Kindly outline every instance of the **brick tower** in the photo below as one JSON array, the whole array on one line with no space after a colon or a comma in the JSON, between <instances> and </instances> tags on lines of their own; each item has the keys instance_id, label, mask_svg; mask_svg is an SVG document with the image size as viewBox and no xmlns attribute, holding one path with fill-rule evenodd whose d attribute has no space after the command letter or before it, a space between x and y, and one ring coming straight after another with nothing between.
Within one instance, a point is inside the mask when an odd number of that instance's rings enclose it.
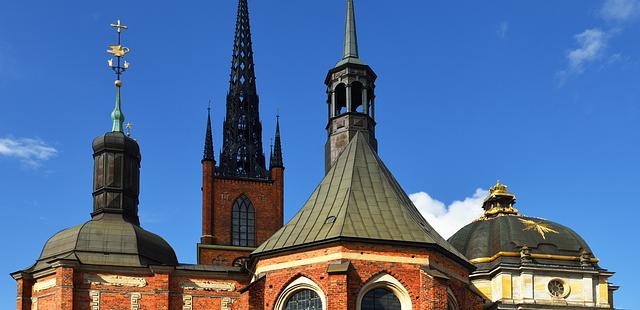
<instances>
[{"instance_id":1,"label":"brick tower","mask_svg":"<svg viewBox=\"0 0 640 310\"><path fill-rule=\"evenodd\" d=\"M259 115L259 98L256 87L248 7L247 0L239 0L229 88L226 100L226 115L223 127L223 144L218 167L215 162L210 115L208 119L203 160L203 187L202 235L198 250L198 260L200 264L226 265L239 265L260 244L283 226L283 184L284 170L278 120L276 128L275 144L271 156L270 168L266 168L262 142L262 126Z\"/></svg>"}]
</instances>

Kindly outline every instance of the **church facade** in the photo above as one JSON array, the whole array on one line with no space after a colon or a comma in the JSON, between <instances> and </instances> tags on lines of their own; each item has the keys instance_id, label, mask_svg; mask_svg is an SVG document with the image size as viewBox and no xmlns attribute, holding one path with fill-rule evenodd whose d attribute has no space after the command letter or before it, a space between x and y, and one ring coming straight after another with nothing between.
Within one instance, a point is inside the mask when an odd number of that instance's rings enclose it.
<instances>
[{"instance_id":1,"label":"church facade","mask_svg":"<svg viewBox=\"0 0 640 310\"><path fill-rule=\"evenodd\" d=\"M221 153L215 157L211 116L207 119L202 167L202 234L197 247L198 264L180 264L171 246L161 237L142 228L138 217L139 178L141 154L138 144L123 131L124 117L120 101L121 75L129 66L124 58L128 50L120 44L120 33L127 28L117 22L118 44L111 46L115 61L117 98L112 130L94 139L93 208L89 221L58 233L48 240L34 265L11 274L17 284L17 310L115 310L162 309L167 310L258 309L294 310L301 309L398 309L612 309L614 287L607 282L612 273L598 266L598 261L584 240L569 228L541 219L524 217L513 207L515 196L499 183L484 202L485 215L445 241L419 212L377 153L378 143L375 132L376 72L359 58L354 2L347 0L344 48L343 56L326 76L328 121L325 149L325 175L306 202L289 222L284 223L284 163L278 118L268 167L264 151L247 0L239 0Z\"/></svg>"}]
</instances>

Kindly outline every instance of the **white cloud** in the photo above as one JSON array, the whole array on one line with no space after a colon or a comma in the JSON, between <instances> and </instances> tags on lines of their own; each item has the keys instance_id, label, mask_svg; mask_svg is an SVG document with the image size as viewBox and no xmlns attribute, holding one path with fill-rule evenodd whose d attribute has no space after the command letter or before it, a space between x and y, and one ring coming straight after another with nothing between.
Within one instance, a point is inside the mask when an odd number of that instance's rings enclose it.
<instances>
[{"instance_id":1,"label":"white cloud","mask_svg":"<svg viewBox=\"0 0 640 310\"><path fill-rule=\"evenodd\" d=\"M23 163L33 168L39 167L42 162L49 159L57 154L57 150L40 139L22 138L15 139L11 138L0 138L0 156L14 157L19 159Z\"/></svg>"},{"instance_id":2,"label":"white cloud","mask_svg":"<svg viewBox=\"0 0 640 310\"><path fill-rule=\"evenodd\" d=\"M467 197L462 200L457 200L453 202L448 206L444 203L431 197L427 192L420 192L411 194L410 198L421 213L425 218L437 231L441 235L446 239L452 235L467 224L480 217L483 213L482 204L484 199L488 196L489 192L479 187L471 197Z\"/></svg>"},{"instance_id":3,"label":"white cloud","mask_svg":"<svg viewBox=\"0 0 640 310\"><path fill-rule=\"evenodd\" d=\"M506 38L510 27L508 22L504 21L499 24L496 32L499 38L504 39Z\"/></svg>"},{"instance_id":4,"label":"white cloud","mask_svg":"<svg viewBox=\"0 0 640 310\"><path fill-rule=\"evenodd\" d=\"M605 0L600 12L602 17L606 20L613 21L624 22L640 16L640 0Z\"/></svg>"},{"instance_id":5,"label":"white cloud","mask_svg":"<svg viewBox=\"0 0 640 310\"><path fill-rule=\"evenodd\" d=\"M567 52L566 57L568 61L568 67L565 69L557 72L556 77L559 83L559 86L563 86L566 81L569 77L583 74L588 64L595 62L605 56L608 45L609 38L618 30L614 29L609 32L604 31L598 28L592 28L575 35L574 38L578 44L578 47Z\"/></svg>"},{"instance_id":6,"label":"white cloud","mask_svg":"<svg viewBox=\"0 0 640 310\"><path fill-rule=\"evenodd\" d=\"M597 28L585 30L585 31L574 36L579 46L579 47L568 52L567 57L569 61L569 69L572 73L576 73L578 74L584 72L585 66L587 63L592 62L602 57L606 49L609 35L605 32Z\"/></svg>"}]
</instances>

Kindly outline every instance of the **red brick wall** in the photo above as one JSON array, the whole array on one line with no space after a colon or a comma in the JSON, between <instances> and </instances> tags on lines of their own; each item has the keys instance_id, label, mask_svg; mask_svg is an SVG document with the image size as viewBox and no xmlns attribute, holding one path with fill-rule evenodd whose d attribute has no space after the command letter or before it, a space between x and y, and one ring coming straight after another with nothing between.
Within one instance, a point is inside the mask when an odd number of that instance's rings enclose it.
<instances>
[{"instance_id":1,"label":"red brick wall","mask_svg":"<svg viewBox=\"0 0 640 310\"><path fill-rule=\"evenodd\" d=\"M231 235L232 209L234 203L240 196L245 195L250 199L256 212L256 246L264 242L283 226L284 194L284 172L282 168L272 168L272 181L258 181L234 179L214 178L208 178L209 167L203 166L204 181L203 188L203 236L200 241L204 244L232 245ZM198 255L201 263L209 262L211 257L221 254L226 257L236 254L231 252L224 254L222 250L216 250L216 254L202 252ZM236 257L228 259L230 265ZM204 236L211 233L212 237Z\"/></svg>"},{"instance_id":2,"label":"red brick wall","mask_svg":"<svg viewBox=\"0 0 640 310\"><path fill-rule=\"evenodd\" d=\"M90 309L92 300L90 291L99 291L100 309L117 310L131 310L132 294L140 293L139 305L141 310L183 310L183 297L187 295L191 296L194 310L220 309L224 298L230 298L232 302L231 309L248 309L248 299L243 297L238 290L248 285L248 279L222 279L203 274L203 276L181 274L174 270L170 270L166 273L152 273L148 268L145 272L116 274L123 277L143 278L147 284L141 287L121 285L112 285L87 281L105 273L74 271L72 268L56 268L55 274L37 280L36 283L56 279L56 286L33 293L34 297L37 297L38 310L69 310L76 309L81 310ZM185 289L182 284L195 281L221 282L233 284L235 291L213 291ZM16 309L21 310L32 309L30 299L22 309L19 303ZM23 280L18 280L19 288L24 289Z\"/></svg>"},{"instance_id":3,"label":"red brick wall","mask_svg":"<svg viewBox=\"0 0 640 310\"><path fill-rule=\"evenodd\" d=\"M244 251L234 250L225 250L213 249L203 247L199 249L198 258L199 256L199 264L210 265L221 265L228 266L232 265L233 261L238 258L243 257L247 257L251 254L251 250Z\"/></svg>"},{"instance_id":4,"label":"red brick wall","mask_svg":"<svg viewBox=\"0 0 640 310\"><path fill-rule=\"evenodd\" d=\"M213 185L213 178L215 166L213 161L202 161L203 168L202 203L202 232L201 243L206 244L213 244L216 242L213 230L212 222L213 218L212 209L211 207L213 203L214 194Z\"/></svg>"},{"instance_id":5,"label":"red brick wall","mask_svg":"<svg viewBox=\"0 0 640 310\"><path fill-rule=\"evenodd\" d=\"M26 279L18 279L17 282L17 296L16 303L17 301L16 309L21 310L27 310L31 309L31 297L33 281Z\"/></svg>"},{"instance_id":6,"label":"red brick wall","mask_svg":"<svg viewBox=\"0 0 640 310\"><path fill-rule=\"evenodd\" d=\"M447 309L447 287L450 287L462 309L482 309L481 300L465 287L464 283L458 280L441 281L430 276L421 269L422 265L411 263L386 262L352 259L350 268L346 274L327 274L327 268L330 262L325 262L266 272L264 280L264 300L250 300L250 304L256 309L260 308L271 309L284 288L298 277L304 276L314 281L324 292L327 299L328 309L356 309L357 298L363 287L370 279L382 273L389 274L398 280L409 293L414 309ZM426 258L430 261L437 261L442 266L464 278L468 276L468 271L457 263L439 254L424 249L394 246L363 244L352 243L300 252L280 256L262 259L257 264L258 268L276 264L337 253L373 254L409 258Z\"/></svg>"}]
</instances>

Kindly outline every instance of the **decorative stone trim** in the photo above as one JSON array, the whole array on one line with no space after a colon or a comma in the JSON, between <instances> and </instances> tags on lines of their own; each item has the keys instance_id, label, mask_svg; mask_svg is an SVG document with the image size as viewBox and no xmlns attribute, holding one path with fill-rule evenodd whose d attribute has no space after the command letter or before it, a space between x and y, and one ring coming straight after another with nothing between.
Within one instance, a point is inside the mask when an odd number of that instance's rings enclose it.
<instances>
[{"instance_id":1,"label":"decorative stone trim","mask_svg":"<svg viewBox=\"0 0 640 310\"><path fill-rule=\"evenodd\" d=\"M232 299L229 297L225 297L222 299L221 306L221 310L229 310L231 309Z\"/></svg>"},{"instance_id":2,"label":"decorative stone trim","mask_svg":"<svg viewBox=\"0 0 640 310\"><path fill-rule=\"evenodd\" d=\"M131 310L139 310L140 308L140 304L141 294L139 293L132 293L131 296Z\"/></svg>"},{"instance_id":3,"label":"decorative stone trim","mask_svg":"<svg viewBox=\"0 0 640 310\"><path fill-rule=\"evenodd\" d=\"M85 274L84 279L86 284L107 286L124 287L144 287L147 285L147 281L143 278L135 277L119 276L119 275Z\"/></svg>"},{"instance_id":4,"label":"decorative stone trim","mask_svg":"<svg viewBox=\"0 0 640 310\"><path fill-rule=\"evenodd\" d=\"M363 286L358 295L357 298L356 310L361 310L361 306L363 297L370 291L374 289L382 287L387 289L391 291L397 297L400 302L401 306L401 310L409 310L413 309L411 297L405 287L397 279L390 275L385 273L383 273L376 276L370 280Z\"/></svg>"},{"instance_id":5,"label":"decorative stone trim","mask_svg":"<svg viewBox=\"0 0 640 310\"><path fill-rule=\"evenodd\" d=\"M223 292L221 291L231 292L235 291L235 286L233 283L205 281L191 279L183 282L180 282L180 286L185 290L206 291L210 291Z\"/></svg>"},{"instance_id":6,"label":"decorative stone trim","mask_svg":"<svg viewBox=\"0 0 640 310\"><path fill-rule=\"evenodd\" d=\"M93 310L100 310L100 291L92 290L90 292L89 290L90 302L90 309Z\"/></svg>"},{"instance_id":7,"label":"decorative stone trim","mask_svg":"<svg viewBox=\"0 0 640 310\"><path fill-rule=\"evenodd\" d=\"M310 279L304 276L300 276L292 282L285 287L280 295L277 299L274 305L274 310L282 310L286 308L286 303L292 295L302 290L310 290L316 293L320 297L322 305L322 309L327 309L327 304L326 297L324 293L320 287L314 282Z\"/></svg>"},{"instance_id":8,"label":"decorative stone trim","mask_svg":"<svg viewBox=\"0 0 640 310\"><path fill-rule=\"evenodd\" d=\"M56 285L56 278L52 278L41 282L37 282L37 283L33 285L33 290L36 292L44 290L55 287Z\"/></svg>"},{"instance_id":9,"label":"decorative stone trim","mask_svg":"<svg viewBox=\"0 0 640 310\"><path fill-rule=\"evenodd\" d=\"M182 310L193 310L193 297L190 295L184 295L183 298L183 306Z\"/></svg>"},{"instance_id":10,"label":"decorative stone trim","mask_svg":"<svg viewBox=\"0 0 640 310\"><path fill-rule=\"evenodd\" d=\"M31 299L32 307L31 305L31 310L38 310L38 297L32 297Z\"/></svg>"}]
</instances>

